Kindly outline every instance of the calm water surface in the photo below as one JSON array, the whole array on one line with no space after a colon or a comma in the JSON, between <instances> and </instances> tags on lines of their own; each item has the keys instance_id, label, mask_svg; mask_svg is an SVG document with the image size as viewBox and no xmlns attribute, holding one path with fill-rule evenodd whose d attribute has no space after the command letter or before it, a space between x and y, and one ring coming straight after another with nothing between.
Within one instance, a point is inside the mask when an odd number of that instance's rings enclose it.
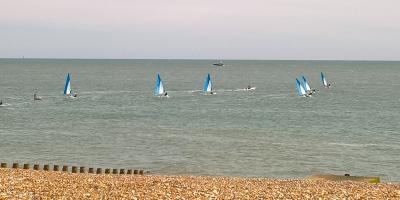
<instances>
[{"instance_id":1,"label":"calm water surface","mask_svg":"<svg viewBox=\"0 0 400 200\"><path fill-rule=\"evenodd\" d=\"M226 67L217 68L209 65L215 61L201 60L82 60L0 59L0 96L5 106L0 107L0 161L7 162L65 164L101 167L146 169L155 174L178 175L209 175L282 178L301 178L320 173L326 173L380 176L385 181L400 182L400 62L291 61L225 61ZM320 89L313 98L301 98L294 95L295 78L305 74L313 88ZM80 96L74 100L66 100L62 94L67 72L72 75L72 87ZM153 95L156 73L161 75L170 98L158 98ZM207 73L211 74L217 95L206 96L200 91ZM333 86L329 89L320 88L319 72L324 72L328 80ZM36 91L44 100L34 102L32 94ZM258 88L254 91L239 90L250 84Z\"/></svg>"}]
</instances>

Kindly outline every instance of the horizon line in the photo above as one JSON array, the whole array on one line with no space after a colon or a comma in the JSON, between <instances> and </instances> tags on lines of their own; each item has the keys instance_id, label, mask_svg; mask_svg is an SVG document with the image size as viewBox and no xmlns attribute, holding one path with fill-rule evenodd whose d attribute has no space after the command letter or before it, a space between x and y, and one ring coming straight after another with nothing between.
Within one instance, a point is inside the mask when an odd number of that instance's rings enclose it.
<instances>
[{"instance_id":1,"label":"horizon line","mask_svg":"<svg viewBox=\"0 0 400 200\"><path fill-rule=\"evenodd\" d=\"M225 61L347 61L358 62L362 61L379 62L399 62L400 60L390 59L384 60L386 59L368 59L364 60L358 59L226 59L204 58L75 58L71 57L67 58L56 58L36 57L0 57L0 59L4 59L23 60L25 59L30 60L40 59L53 60L204 60Z\"/></svg>"}]
</instances>

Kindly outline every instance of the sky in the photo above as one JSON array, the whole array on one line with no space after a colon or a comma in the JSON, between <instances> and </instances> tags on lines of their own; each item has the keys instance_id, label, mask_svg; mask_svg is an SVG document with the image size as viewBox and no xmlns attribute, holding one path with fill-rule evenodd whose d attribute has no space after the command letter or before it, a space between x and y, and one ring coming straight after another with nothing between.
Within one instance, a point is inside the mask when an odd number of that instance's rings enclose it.
<instances>
[{"instance_id":1,"label":"sky","mask_svg":"<svg viewBox=\"0 0 400 200\"><path fill-rule=\"evenodd\" d=\"M0 58L90 58L117 59L219 59L302 60L400 60L400 1L395 0L232 0L25 0L0 0Z\"/></svg>"}]
</instances>

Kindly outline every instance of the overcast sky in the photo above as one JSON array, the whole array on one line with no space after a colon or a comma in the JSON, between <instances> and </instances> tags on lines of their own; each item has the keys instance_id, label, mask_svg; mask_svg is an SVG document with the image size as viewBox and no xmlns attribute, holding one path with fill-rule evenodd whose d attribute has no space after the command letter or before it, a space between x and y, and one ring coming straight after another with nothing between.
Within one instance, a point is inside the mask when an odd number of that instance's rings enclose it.
<instances>
[{"instance_id":1,"label":"overcast sky","mask_svg":"<svg viewBox=\"0 0 400 200\"><path fill-rule=\"evenodd\" d=\"M231 0L0 0L0 57L71 58L130 58L203 59L333 59L356 60L400 60L400 0L394 0Z\"/></svg>"}]
</instances>

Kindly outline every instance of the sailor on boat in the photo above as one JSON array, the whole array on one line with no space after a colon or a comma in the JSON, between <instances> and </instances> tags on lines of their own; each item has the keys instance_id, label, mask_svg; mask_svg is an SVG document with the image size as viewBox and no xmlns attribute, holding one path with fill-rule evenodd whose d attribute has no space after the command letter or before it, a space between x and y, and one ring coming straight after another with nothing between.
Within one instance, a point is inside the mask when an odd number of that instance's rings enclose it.
<instances>
[{"instance_id":1,"label":"sailor on boat","mask_svg":"<svg viewBox=\"0 0 400 200\"><path fill-rule=\"evenodd\" d=\"M329 82L326 87L325 85L325 88L330 88L331 84Z\"/></svg>"}]
</instances>

